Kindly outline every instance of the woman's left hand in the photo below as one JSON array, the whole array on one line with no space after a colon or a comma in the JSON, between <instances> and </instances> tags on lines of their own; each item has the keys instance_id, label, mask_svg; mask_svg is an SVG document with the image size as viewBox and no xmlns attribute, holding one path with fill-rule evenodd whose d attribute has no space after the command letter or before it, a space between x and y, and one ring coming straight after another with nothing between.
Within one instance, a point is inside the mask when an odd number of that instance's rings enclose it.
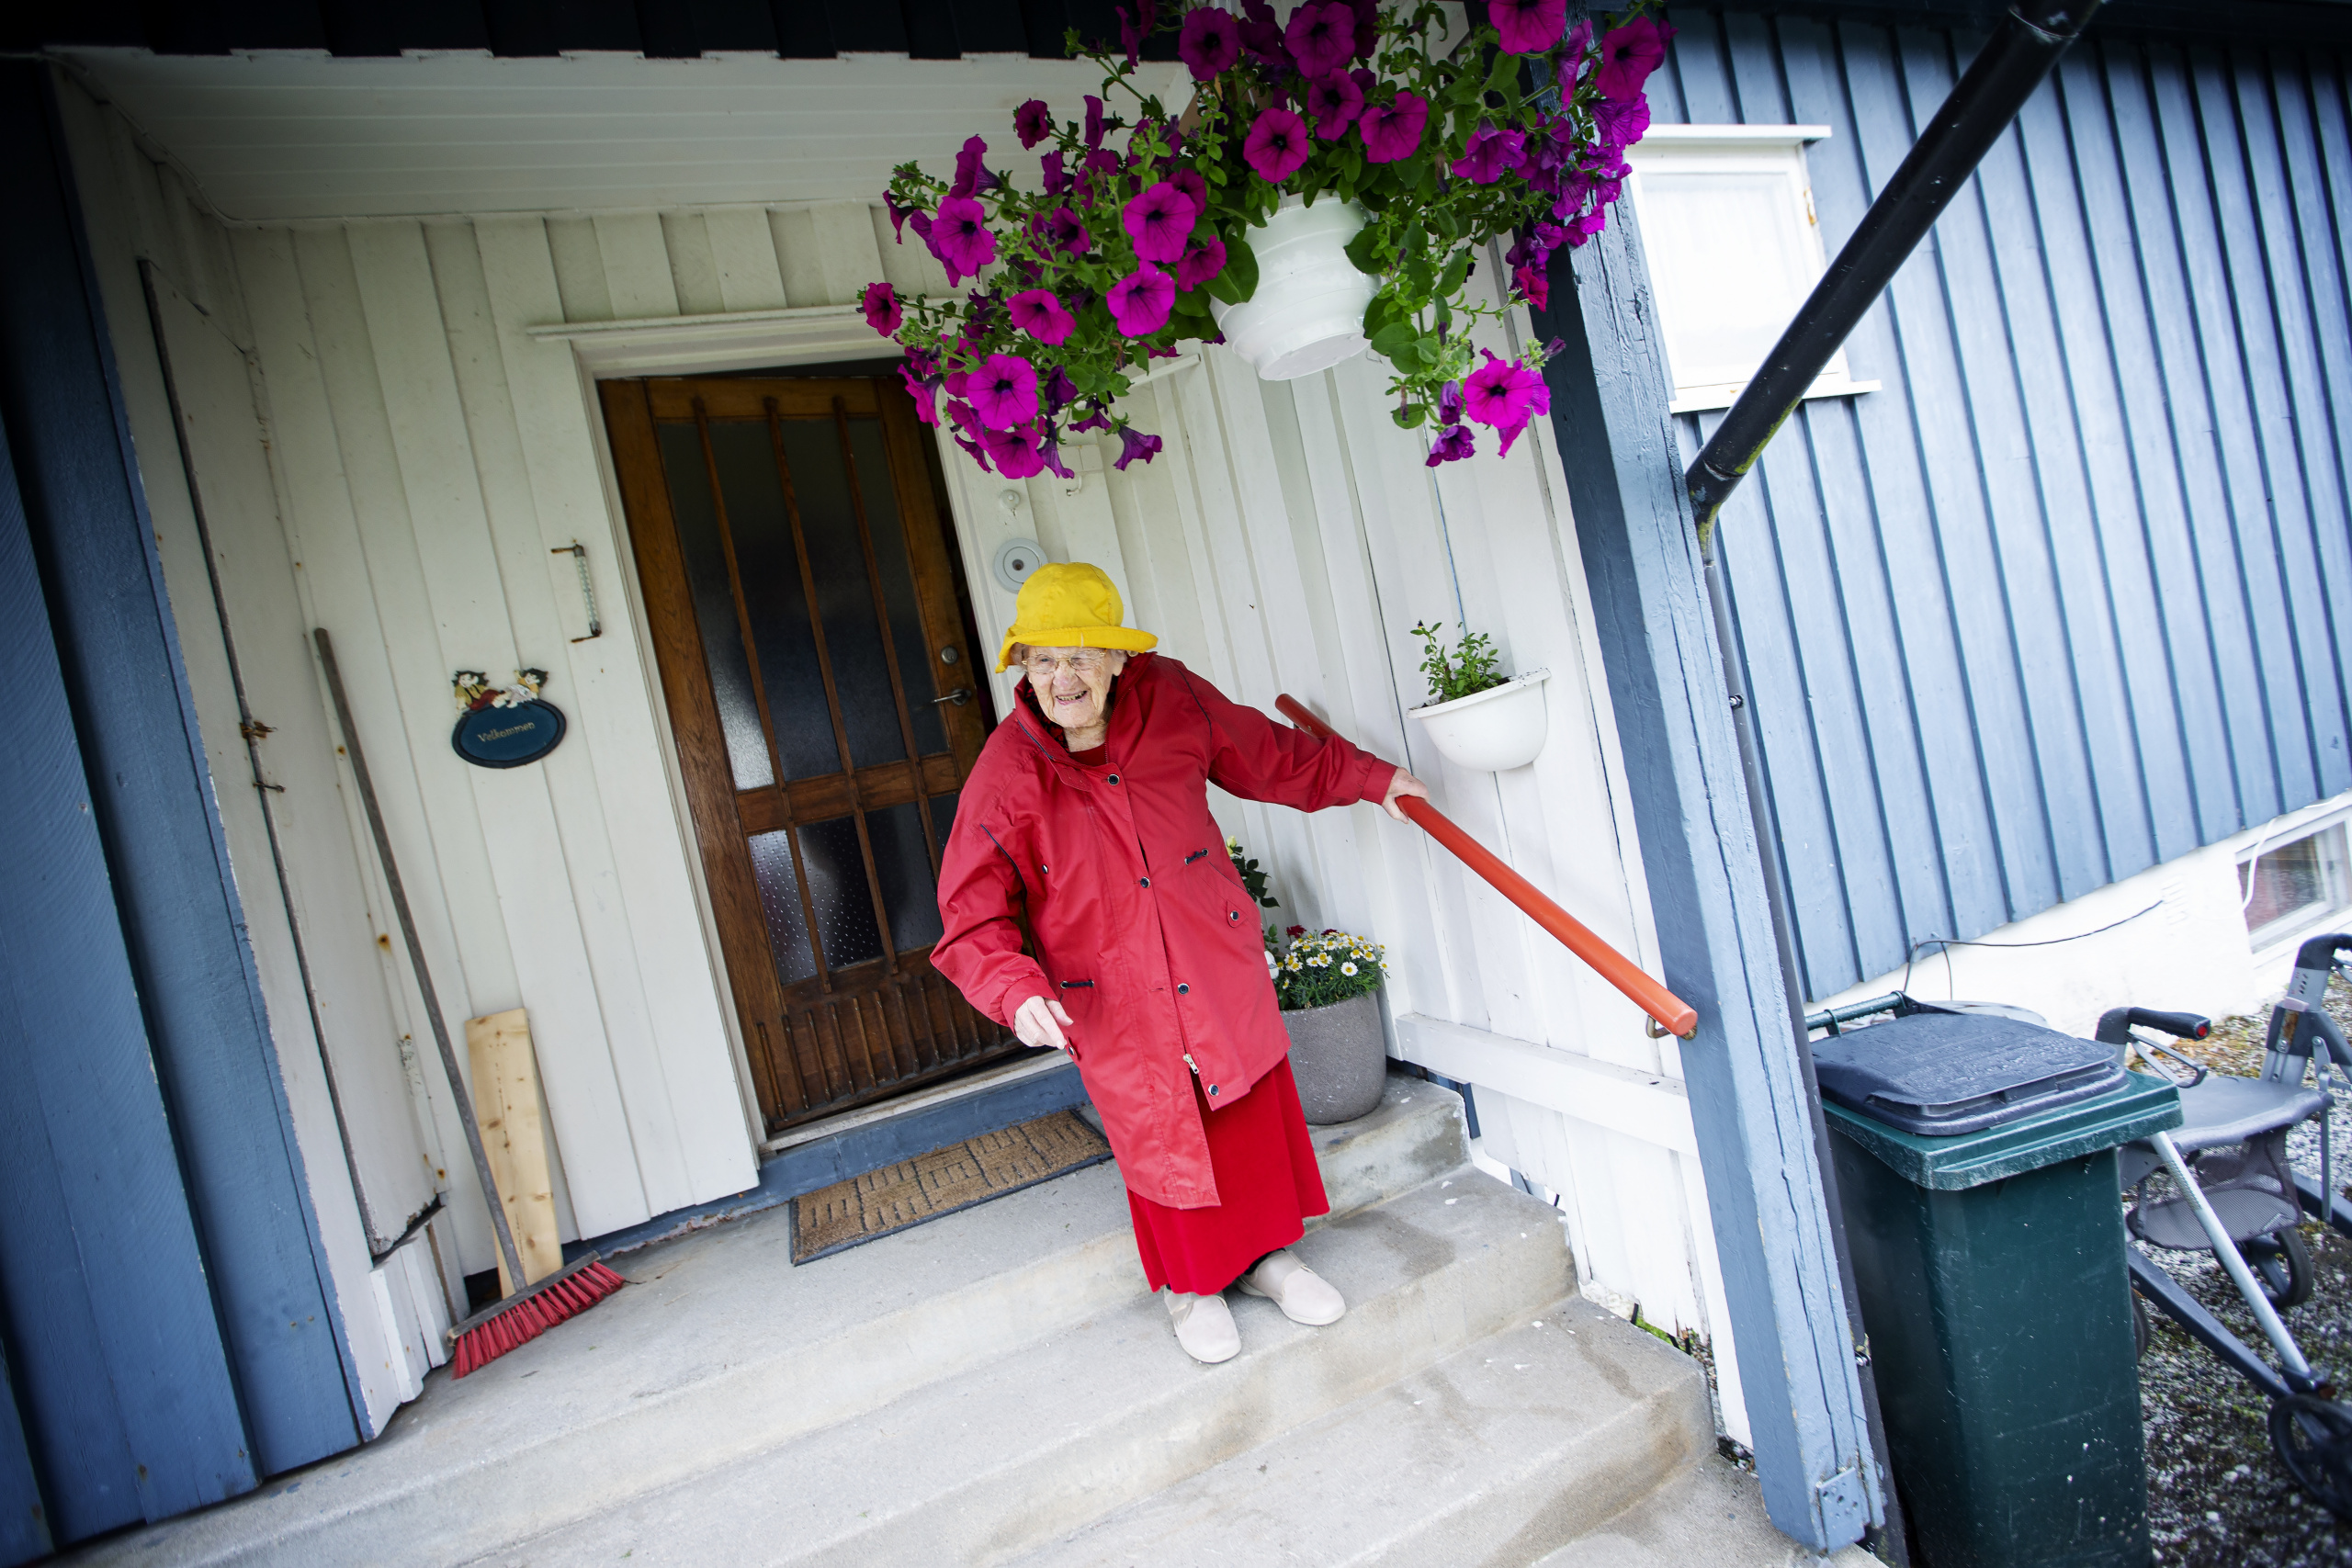
<instances>
[{"instance_id":1,"label":"woman's left hand","mask_svg":"<svg viewBox=\"0 0 2352 1568\"><path fill-rule=\"evenodd\" d=\"M1396 771L1381 804L1391 817L1401 822L1409 820L1398 803L1400 799L1409 796L1430 799L1430 791L1422 782L1399 766Z\"/></svg>"}]
</instances>

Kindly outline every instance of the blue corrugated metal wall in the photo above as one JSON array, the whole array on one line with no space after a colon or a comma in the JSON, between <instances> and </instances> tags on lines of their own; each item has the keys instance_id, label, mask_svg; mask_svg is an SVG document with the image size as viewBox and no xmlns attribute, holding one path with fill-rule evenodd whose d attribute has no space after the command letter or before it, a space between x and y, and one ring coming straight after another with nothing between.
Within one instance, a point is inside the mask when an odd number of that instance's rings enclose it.
<instances>
[{"instance_id":1,"label":"blue corrugated metal wall","mask_svg":"<svg viewBox=\"0 0 2352 1568\"><path fill-rule=\"evenodd\" d=\"M1725 513L1723 545L1807 994L1818 998L1899 965L1917 940L1977 935L2350 786L2351 598L2352 306L2347 305L2352 148L2344 57L2331 51L2122 42L2095 35L2072 51L1848 344L1850 371L1883 391L1804 405ZM1679 36L1651 92L1659 121L1829 124L1808 163L1826 251L1834 255L1979 46L1979 34L1674 8ZM1679 419L1688 459L1720 415Z\"/></svg>"}]
</instances>

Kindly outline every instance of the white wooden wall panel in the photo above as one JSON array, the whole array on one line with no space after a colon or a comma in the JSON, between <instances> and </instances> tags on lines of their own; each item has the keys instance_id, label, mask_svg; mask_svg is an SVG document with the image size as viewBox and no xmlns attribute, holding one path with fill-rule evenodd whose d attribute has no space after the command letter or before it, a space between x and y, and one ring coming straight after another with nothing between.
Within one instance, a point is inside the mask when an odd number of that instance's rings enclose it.
<instances>
[{"instance_id":1,"label":"white wooden wall panel","mask_svg":"<svg viewBox=\"0 0 2352 1568\"><path fill-rule=\"evenodd\" d=\"M786 301L774 241L763 209L729 209L706 212L703 217L720 296L719 310L729 312L785 308Z\"/></svg>"},{"instance_id":2,"label":"white wooden wall panel","mask_svg":"<svg viewBox=\"0 0 2352 1568\"><path fill-rule=\"evenodd\" d=\"M523 329L548 319L560 302L551 257L532 220L483 220L472 228L508 400L485 418L511 419L537 532L537 569L560 610L549 649L560 650L581 730L566 748L592 767L598 813L565 829L568 852L588 843L603 858L582 897L595 908L600 985L632 976L644 1018L628 1046L616 1043L649 1202L656 1213L742 1190L757 1180L747 1113L731 1063L724 986L704 941L690 870L695 847L673 807L662 764L656 676L644 661L624 564L629 558L626 534L599 481L596 440L570 355L562 345L531 341ZM594 641L571 642L586 632L574 558L550 552L584 542L604 630ZM667 1128L650 1118L647 1106L662 1106Z\"/></svg>"}]
</instances>

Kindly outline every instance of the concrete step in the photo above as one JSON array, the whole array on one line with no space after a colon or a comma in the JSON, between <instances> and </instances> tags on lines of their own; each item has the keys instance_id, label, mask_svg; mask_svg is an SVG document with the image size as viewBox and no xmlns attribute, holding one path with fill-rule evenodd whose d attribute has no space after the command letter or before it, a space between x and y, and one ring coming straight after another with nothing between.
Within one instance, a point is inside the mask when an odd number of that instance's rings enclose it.
<instances>
[{"instance_id":1,"label":"concrete step","mask_svg":"<svg viewBox=\"0 0 2352 1568\"><path fill-rule=\"evenodd\" d=\"M438 1371L375 1442L215 1508L94 1543L63 1560L79 1563L287 1563L316 1568L385 1562L384 1541L401 1540L402 1563L467 1561L738 1459L875 1411L920 1389L1134 1305L1160 1310L1145 1292L1118 1172L1106 1163L797 1269L791 1265L788 1209L776 1208L647 1247L617 1260L631 1288L462 1381ZM1336 1212L1359 1212L1461 1165L1468 1148L1460 1097L1436 1086L1396 1076L1377 1111L1314 1135Z\"/></svg>"},{"instance_id":2,"label":"concrete step","mask_svg":"<svg viewBox=\"0 0 2352 1568\"><path fill-rule=\"evenodd\" d=\"M498 1562L563 1562L629 1556L630 1564L1001 1563L1387 1386L1556 1301L1572 1284L1572 1267L1553 1210L1467 1168L1412 1192L1317 1229L1299 1246L1302 1257L1350 1297L1350 1314L1324 1330L1294 1325L1263 1300L1233 1300L1245 1347L1236 1359L1210 1369L1193 1364L1175 1344L1162 1303L1141 1296L997 1361L921 1389L872 1414L738 1460L575 1525L517 1543ZM1707 1421L1703 1388L1683 1400Z\"/></svg>"},{"instance_id":3,"label":"concrete step","mask_svg":"<svg viewBox=\"0 0 2352 1568\"><path fill-rule=\"evenodd\" d=\"M1489 1337L1021 1559L1021 1568L1185 1568L1197 1564L1524 1564L1641 1506L1661 1485L1713 1455L1715 1441L1703 1373L1687 1356L1580 1299L1556 1300ZM1731 1562L1709 1550L1680 1558L1675 1568Z\"/></svg>"},{"instance_id":4,"label":"concrete step","mask_svg":"<svg viewBox=\"0 0 2352 1568\"><path fill-rule=\"evenodd\" d=\"M1533 1568L1885 1568L1881 1560L1858 1544L1825 1557L1793 1541L1770 1526L1756 1475L1712 1455L1673 1475L1634 1506L1539 1559Z\"/></svg>"}]
</instances>

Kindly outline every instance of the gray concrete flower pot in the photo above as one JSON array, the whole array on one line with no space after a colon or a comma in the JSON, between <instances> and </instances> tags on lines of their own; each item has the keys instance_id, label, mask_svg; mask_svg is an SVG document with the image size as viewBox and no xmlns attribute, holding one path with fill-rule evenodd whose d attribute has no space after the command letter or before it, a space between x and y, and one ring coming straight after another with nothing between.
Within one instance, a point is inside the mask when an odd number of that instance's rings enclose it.
<instances>
[{"instance_id":1,"label":"gray concrete flower pot","mask_svg":"<svg viewBox=\"0 0 2352 1568\"><path fill-rule=\"evenodd\" d=\"M1280 1013L1292 1043L1289 1056L1306 1119L1310 1124L1326 1125L1348 1122L1367 1114L1379 1104L1385 1088L1387 1060L1375 991L1327 1006Z\"/></svg>"}]
</instances>

